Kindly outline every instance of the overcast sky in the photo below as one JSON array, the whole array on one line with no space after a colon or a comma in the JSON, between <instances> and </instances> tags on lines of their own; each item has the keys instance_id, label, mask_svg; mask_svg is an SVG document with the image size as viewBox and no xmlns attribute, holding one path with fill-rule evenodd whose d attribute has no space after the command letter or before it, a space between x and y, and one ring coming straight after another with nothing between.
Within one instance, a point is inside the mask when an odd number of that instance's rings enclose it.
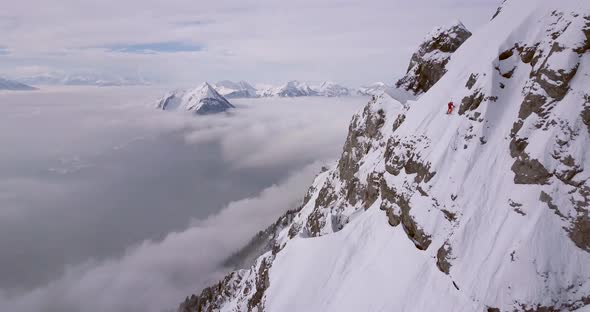
<instances>
[{"instance_id":1,"label":"overcast sky","mask_svg":"<svg viewBox=\"0 0 590 312\"><path fill-rule=\"evenodd\" d=\"M16 78L53 72L70 73L93 73L131 77L140 76L169 84L182 84L225 79L236 80L241 79L256 83L277 83L292 79L313 81L330 80L355 85L376 81L391 82L405 71L410 55L421 40L434 27L460 18L469 29L476 30L491 17L501 0L300 0L285 1L271 0L225 0L213 1L191 0L60 0L56 1L36 0L5 1L0 12L0 76Z\"/></svg>"}]
</instances>

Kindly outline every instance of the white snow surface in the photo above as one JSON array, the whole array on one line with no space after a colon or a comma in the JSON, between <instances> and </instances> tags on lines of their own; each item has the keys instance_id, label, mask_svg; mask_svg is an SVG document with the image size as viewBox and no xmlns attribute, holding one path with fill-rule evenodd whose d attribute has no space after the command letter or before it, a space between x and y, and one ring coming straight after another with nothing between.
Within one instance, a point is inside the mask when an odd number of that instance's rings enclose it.
<instances>
[{"instance_id":1,"label":"white snow surface","mask_svg":"<svg viewBox=\"0 0 590 312\"><path fill-rule=\"evenodd\" d=\"M483 311L491 307L503 311L537 311L546 306L563 311L589 311L584 302L590 300L590 251L578 246L571 237L574 221L588 213L590 182L590 131L580 115L590 103L590 51L576 52L590 40L582 29L590 29L590 1L511 0L505 3L500 14L461 46L450 61L446 75L431 89L415 101L401 102L384 93L377 96L352 119L350 135L360 133L353 148L344 151L340 162L317 176L301 209L288 226L282 228L275 243L277 250L263 254L253 267L236 273L241 277L232 284L238 294L219 298L222 311ZM399 202L390 202L382 193L372 202L351 192L351 181L340 168L347 158L356 161L354 189L367 190L373 177L377 177L381 186L394 191L408 203L410 218L429 240L425 248L416 248L425 244L409 234L404 225L390 226L384 207L398 214L404 209ZM513 165L517 159L509 153L512 139L524 139L529 143L523 150L531 159L535 159L551 174L545 183L517 183ZM561 98L549 95L531 75L542 66L550 69L577 70L569 83L569 91ZM479 106L458 114L460 103L453 114L445 115L447 100L469 98L475 91L486 96ZM526 63L517 57L500 60L499 54L516 46L536 46L539 63ZM530 93L548 98L543 112L521 118L523 102ZM388 168L392 159L401 162L415 161L423 165L432 176L426 179L404 167L393 173ZM262 263L269 263L267 287L255 309L250 307L265 267ZM570 155L578 172L566 183L557 177L567 166L561 160L563 155ZM448 275L436 266L439 250L447 250ZM479 78L470 89L465 85L473 73ZM511 78L502 77L504 70L515 68ZM549 202L539 200L544 192L551 197ZM513 128L519 119L523 125L513 134ZM550 53L555 43L564 49ZM550 85L550 76L541 76Z\"/></svg>"}]
</instances>

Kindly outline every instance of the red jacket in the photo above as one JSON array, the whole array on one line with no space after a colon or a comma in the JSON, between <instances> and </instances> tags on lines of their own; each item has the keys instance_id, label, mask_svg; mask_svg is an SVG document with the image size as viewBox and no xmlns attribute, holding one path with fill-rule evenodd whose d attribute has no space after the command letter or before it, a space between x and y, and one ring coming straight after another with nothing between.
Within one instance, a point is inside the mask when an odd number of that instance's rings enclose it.
<instances>
[{"instance_id":1,"label":"red jacket","mask_svg":"<svg viewBox=\"0 0 590 312\"><path fill-rule=\"evenodd\" d=\"M448 105L448 109L452 109L454 106L453 102L449 102Z\"/></svg>"}]
</instances>

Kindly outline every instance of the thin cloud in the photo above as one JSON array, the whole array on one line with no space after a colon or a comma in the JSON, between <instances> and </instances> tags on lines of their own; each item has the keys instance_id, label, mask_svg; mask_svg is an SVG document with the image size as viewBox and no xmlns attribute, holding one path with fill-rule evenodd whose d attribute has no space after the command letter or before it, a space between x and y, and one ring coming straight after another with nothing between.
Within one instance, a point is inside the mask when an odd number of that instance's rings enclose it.
<instances>
[{"instance_id":1,"label":"thin cloud","mask_svg":"<svg viewBox=\"0 0 590 312\"><path fill-rule=\"evenodd\" d=\"M52 67L67 72L90 64L97 69L107 69L123 76L139 69L159 80L181 83L207 80L242 79L254 82L276 82L298 78L304 80L336 80L355 85L359 85L379 80L390 82L403 74L413 50L432 28L458 18L474 31L489 20L500 1L426 0L411 2L396 0L344 1L295 1L288 4L271 0L247 1L198 2L183 0L176 0L164 2L131 0L122 2L110 0L93 3L91 9L82 2L68 0L57 9L40 0L27 0L8 3L2 8L6 15L16 16L19 26L3 33L3 43L14 49L13 55L0 65L0 71L11 73L18 67L35 65ZM109 46L113 43L128 43L197 42L202 49L198 52L156 53L157 47L125 46L113 47L128 53L115 53L107 49L89 52L79 47ZM42 53L55 50L70 52L60 57L49 57ZM30 7L43 8L31 13Z\"/></svg>"},{"instance_id":2,"label":"thin cloud","mask_svg":"<svg viewBox=\"0 0 590 312\"><path fill-rule=\"evenodd\" d=\"M148 54L167 53L190 52L195 52L202 51L205 49L203 45L196 44L188 42L172 41L167 41L163 42L146 43L134 44L121 44L105 46L108 51L115 52L127 53Z\"/></svg>"}]
</instances>

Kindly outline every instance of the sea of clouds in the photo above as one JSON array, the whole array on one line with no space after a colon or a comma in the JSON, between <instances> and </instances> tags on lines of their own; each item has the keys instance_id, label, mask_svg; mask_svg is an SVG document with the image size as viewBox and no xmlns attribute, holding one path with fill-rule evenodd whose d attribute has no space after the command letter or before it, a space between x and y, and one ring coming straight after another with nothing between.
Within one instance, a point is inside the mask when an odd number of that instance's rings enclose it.
<instances>
[{"instance_id":1,"label":"sea of clouds","mask_svg":"<svg viewBox=\"0 0 590 312\"><path fill-rule=\"evenodd\" d=\"M341 98L251 99L233 100L237 108L230 113L216 116L196 116L158 111L153 108L155 101L164 90L147 87L129 88L64 88L21 93L0 92L0 256L0 310L15 312L48 311L165 311L173 309L187 296L221 277L227 271L219 264L248 241L253 234L271 223L286 210L297 206L321 166L338 158L352 114L364 105L368 99L359 97Z\"/></svg>"}]
</instances>

